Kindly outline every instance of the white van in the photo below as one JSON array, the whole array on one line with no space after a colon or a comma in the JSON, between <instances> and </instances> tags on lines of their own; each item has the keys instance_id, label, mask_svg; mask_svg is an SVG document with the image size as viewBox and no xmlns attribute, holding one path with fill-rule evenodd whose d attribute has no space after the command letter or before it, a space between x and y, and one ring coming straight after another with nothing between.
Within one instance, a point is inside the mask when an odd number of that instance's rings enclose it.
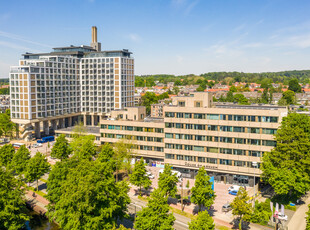
<instances>
[{"instance_id":1,"label":"white van","mask_svg":"<svg viewBox=\"0 0 310 230\"><path fill-rule=\"evenodd\" d=\"M172 169L172 173L176 175L179 180L180 181L182 177L182 174L180 172L173 170ZM159 172L158 176L159 175L162 173L163 173L164 169L160 169Z\"/></svg>"},{"instance_id":2,"label":"white van","mask_svg":"<svg viewBox=\"0 0 310 230\"><path fill-rule=\"evenodd\" d=\"M237 191L238 192L241 186L236 185L232 185L234 186L230 186L228 189L228 192L233 191Z\"/></svg>"}]
</instances>

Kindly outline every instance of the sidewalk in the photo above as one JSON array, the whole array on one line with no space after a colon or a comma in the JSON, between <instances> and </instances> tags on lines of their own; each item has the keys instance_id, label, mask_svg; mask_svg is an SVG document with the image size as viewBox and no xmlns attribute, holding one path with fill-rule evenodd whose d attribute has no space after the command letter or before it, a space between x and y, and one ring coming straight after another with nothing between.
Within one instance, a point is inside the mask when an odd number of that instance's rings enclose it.
<instances>
[{"instance_id":1,"label":"sidewalk","mask_svg":"<svg viewBox=\"0 0 310 230\"><path fill-rule=\"evenodd\" d=\"M288 228L288 230L305 230L306 228L306 213L308 210L308 206L310 203L310 197L308 192L306 199L304 199L305 204L302 205L298 208L289 222L287 226Z\"/></svg>"},{"instance_id":2,"label":"sidewalk","mask_svg":"<svg viewBox=\"0 0 310 230\"><path fill-rule=\"evenodd\" d=\"M25 195L27 202L26 202L33 210L42 215L43 215L47 212L47 208L46 207L49 203L49 201L43 197L37 194L32 191L26 191ZM35 196L32 195L34 194Z\"/></svg>"}]
</instances>

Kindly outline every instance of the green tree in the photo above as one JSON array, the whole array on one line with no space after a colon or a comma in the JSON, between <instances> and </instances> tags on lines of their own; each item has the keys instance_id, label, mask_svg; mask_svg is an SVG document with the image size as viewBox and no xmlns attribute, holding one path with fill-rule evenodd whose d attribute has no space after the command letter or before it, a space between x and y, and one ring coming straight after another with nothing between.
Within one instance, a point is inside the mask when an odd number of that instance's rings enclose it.
<instances>
[{"instance_id":1,"label":"green tree","mask_svg":"<svg viewBox=\"0 0 310 230\"><path fill-rule=\"evenodd\" d=\"M5 136L6 137L12 137L13 135L13 130L15 125L14 124L10 119L9 109L4 113L0 113L0 134Z\"/></svg>"},{"instance_id":2,"label":"green tree","mask_svg":"<svg viewBox=\"0 0 310 230\"><path fill-rule=\"evenodd\" d=\"M289 82L289 85L288 90L290 90L296 93L301 93L301 86L300 86L297 78L293 79L292 78Z\"/></svg>"},{"instance_id":3,"label":"green tree","mask_svg":"<svg viewBox=\"0 0 310 230\"><path fill-rule=\"evenodd\" d=\"M129 187L125 182L115 182L112 169L110 164L97 161L81 160L78 165L70 170L60 188L62 193L55 205L54 209L48 213L49 217L54 219L60 225L61 229L68 230L91 229L111 229L116 225L116 221L126 216L127 206L130 202L130 200L127 194Z\"/></svg>"},{"instance_id":4,"label":"green tree","mask_svg":"<svg viewBox=\"0 0 310 230\"><path fill-rule=\"evenodd\" d=\"M177 184L178 180L177 176L173 173L170 165L169 164L165 164L164 170L161 174L160 172L158 183L158 188L163 192L166 197L170 196L174 198L177 192Z\"/></svg>"},{"instance_id":5,"label":"green tree","mask_svg":"<svg viewBox=\"0 0 310 230\"><path fill-rule=\"evenodd\" d=\"M115 163L116 171L116 179L118 182L118 176L121 169L122 171L128 175L128 172L131 171L131 159L133 158L134 154L133 149L134 151L135 146L130 140L122 139L120 140L114 144L114 154L113 158Z\"/></svg>"},{"instance_id":6,"label":"green tree","mask_svg":"<svg viewBox=\"0 0 310 230\"><path fill-rule=\"evenodd\" d=\"M52 157L63 160L64 159L68 158L72 151L64 134L62 134L58 137L57 137L56 141L52 148L51 153L51 157Z\"/></svg>"},{"instance_id":7,"label":"green tree","mask_svg":"<svg viewBox=\"0 0 310 230\"><path fill-rule=\"evenodd\" d=\"M248 104L248 99L242 94L235 94L233 97L234 102L237 102L239 104Z\"/></svg>"},{"instance_id":8,"label":"green tree","mask_svg":"<svg viewBox=\"0 0 310 230\"><path fill-rule=\"evenodd\" d=\"M295 93L293 91L289 90L288 90L284 92L283 91L282 97L281 99L285 100L286 104L287 105L296 104L296 100Z\"/></svg>"},{"instance_id":9,"label":"green tree","mask_svg":"<svg viewBox=\"0 0 310 230\"><path fill-rule=\"evenodd\" d=\"M69 158L71 159L66 159L60 162L56 162L49 174L48 180L47 183L47 190L48 194L47 195L47 199L51 202L49 206L49 211L53 210L54 208L54 204L58 202L62 194L62 190L61 185L63 184L67 177L70 170L74 168L78 165L78 161L73 158Z\"/></svg>"},{"instance_id":10,"label":"green tree","mask_svg":"<svg viewBox=\"0 0 310 230\"><path fill-rule=\"evenodd\" d=\"M137 214L135 223L134 228L138 230L146 230L144 229L153 230L172 230L175 219L175 218L172 213L169 213L169 205L167 204L168 198L164 196L164 192L160 191L160 189L155 189L157 190L154 190L148 202L147 207L144 208L139 212Z\"/></svg>"},{"instance_id":11,"label":"green tree","mask_svg":"<svg viewBox=\"0 0 310 230\"><path fill-rule=\"evenodd\" d=\"M267 225L267 224L269 221L272 214L272 212L270 208L270 200L268 199L267 198L265 202L258 202L256 199L255 204L255 208L254 212L251 217L251 222L256 223L263 225Z\"/></svg>"},{"instance_id":12,"label":"green tree","mask_svg":"<svg viewBox=\"0 0 310 230\"><path fill-rule=\"evenodd\" d=\"M96 149L96 145L94 143L94 137L92 136L90 137L85 139L81 146L80 151L75 153L75 158L76 156L79 160L86 159L90 160L91 158L97 154Z\"/></svg>"},{"instance_id":13,"label":"green tree","mask_svg":"<svg viewBox=\"0 0 310 230\"><path fill-rule=\"evenodd\" d=\"M310 230L310 205L308 205L308 211L306 213L306 230Z\"/></svg>"},{"instance_id":14,"label":"green tree","mask_svg":"<svg viewBox=\"0 0 310 230\"><path fill-rule=\"evenodd\" d=\"M9 167L10 164L13 158L15 151L14 146L13 148L12 144L6 144L0 148L0 165L7 167Z\"/></svg>"},{"instance_id":15,"label":"green tree","mask_svg":"<svg viewBox=\"0 0 310 230\"><path fill-rule=\"evenodd\" d=\"M141 196L142 185L147 190L152 183L150 179L147 175L146 173L147 171L142 157L140 160L135 162L134 168L132 173L130 176L130 182L134 185L138 186L139 188L139 193Z\"/></svg>"},{"instance_id":16,"label":"green tree","mask_svg":"<svg viewBox=\"0 0 310 230\"><path fill-rule=\"evenodd\" d=\"M202 209L202 205L208 208L210 208L213 203L216 196L213 190L212 189L212 182L210 182L210 177L208 176L206 171L204 167L201 167L198 171L198 173L195 179L195 184L193 188L192 186L191 192L192 196L191 197L191 201L192 199L193 203L197 204L199 208L199 213Z\"/></svg>"},{"instance_id":17,"label":"green tree","mask_svg":"<svg viewBox=\"0 0 310 230\"><path fill-rule=\"evenodd\" d=\"M236 196L231 204L232 209L232 213L234 216L238 216L239 222L239 229L241 230L242 228L242 221L249 221L252 213L252 204L248 202L250 199L246 191L243 187L240 187L240 188Z\"/></svg>"},{"instance_id":18,"label":"green tree","mask_svg":"<svg viewBox=\"0 0 310 230\"><path fill-rule=\"evenodd\" d=\"M30 158L30 152L26 147L25 145L22 145L17 151L14 155L11 162L10 166L16 173L20 175L24 173L26 169L28 162Z\"/></svg>"},{"instance_id":19,"label":"green tree","mask_svg":"<svg viewBox=\"0 0 310 230\"><path fill-rule=\"evenodd\" d=\"M25 178L30 182L36 180L37 184L37 191L39 190L38 187L38 179L42 177L43 175L49 171L50 167L49 162L48 164L47 160L43 154L39 152L37 152L35 156L31 158L28 162L25 173Z\"/></svg>"},{"instance_id":20,"label":"green tree","mask_svg":"<svg viewBox=\"0 0 310 230\"><path fill-rule=\"evenodd\" d=\"M233 93L232 91L229 91L226 96L226 101L229 102L234 102L234 98Z\"/></svg>"},{"instance_id":21,"label":"green tree","mask_svg":"<svg viewBox=\"0 0 310 230\"><path fill-rule=\"evenodd\" d=\"M109 143L105 143L102 147L101 151L98 155L98 160L101 162L111 162L113 160L114 152L113 148L112 147Z\"/></svg>"},{"instance_id":22,"label":"green tree","mask_svg":"<svg viewBox=\"0 0 310 230\"><path fill-rule=\"evenodd\" d=\"M158 103L158 98L155 93L151 92L146 92L145 95L143 95L141 99L142 101L142 105L145 106L146 106L146 113L149 114L150 114L151 110L151 105L154 104Z\"/></svg>"},{"instance_id":23,"label":"green tree","mask_svg":"<svg viewBox=\"0 0 310 230\"><path fill-rule=\"evenodd\" d=\"M264 180L270 184L278 195L288 195L287 200L292 199L292 197L298 197L302 195L310 189L310 119L307 115L294 113L290 113L287 117L284 117L275 137L277 144L275 148L269 152L264 152L262 168Z\"/></svg>"},{"instance_id":24,"label":"green tree","mask_svg":"<svg viewBox=\"0 0 310 230\"><path fill-rule=\"evenodd\" d=\"M24 190L21 189L21 183L16 180L11 174L0 167L0 229L6 229L10 230L21 229L24 225L27 220L30 218L25 214L26 208L25 202L23 198L24 194Z\"/></svg>"},{"instance_id":25,"label":"green tree","mask_svg":"<svg viewBox=\"0 0 310 230\"><path fill-rule=\"evenodd\" d=\"M208 213L208 211L201 211L203 212L199 212L195 220L194 218L189 224L189 230L213 230L215 229L215 225L213 220L211 216Z\"/></svg>"}]
</instances>

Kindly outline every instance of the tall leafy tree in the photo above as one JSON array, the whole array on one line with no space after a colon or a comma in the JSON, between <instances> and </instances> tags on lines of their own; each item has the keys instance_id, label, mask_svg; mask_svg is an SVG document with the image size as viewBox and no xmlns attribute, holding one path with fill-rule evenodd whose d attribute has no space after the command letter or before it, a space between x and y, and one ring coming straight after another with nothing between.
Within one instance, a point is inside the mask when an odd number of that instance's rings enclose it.
<instances>
[{"instance_id":1,"label":"tall leafy tree","mask_svg":"<svg viewBox=\"0 0 310 230\"><path fill-rule=\"evenodd\" d=\"M235 94L233 97L234 102L237 102L239 104L248 104L248 99L242 94Z\"/></svg>"},{"instance_id":2,"label":"tall leafy tree","mask_svg":"<svg viewBox=\"0 0 310 230\"><path fill-rule=\"evenodd\" d=\"M213 230L215 229L215 225L213 220L211 216L208 213L208 211L201 211L203 212L199 212L195 220L194 218L189 224L189 230Z\"/></svg>"},{"instance_id":3,"label":"tall leafy tree","mask_svg":"<svg viewBox=\"0 0 310 230\"><path fill-rule=\"evenodd\" d=\"M76 152L75 155L79 160L85 159L89 159L89 160L94 156L96 155L96 145L94 143L94 139L92 138L87 138L82 144L79 150L79 152Z\"/></svg>"},{"instance_id":4,"label":"tall leafy tree","mask_svg":"<svg viewBox=\"0 0 310 230\"><path fill-rule=\"evenodd\" d=\"M0 229L6 229L10 230L21 229L29 218L25 213L26 209L25 201L23 200L24 192L21 188L21 184L9 173L0 166Z\"/></svg>"},{"instance_id":5,"label":"tall leafy tree","mask_svg":"<svg viewBox=\"0 0 310 230\"><path fill-rule=\"evenodd\" d=\"M47 183L47 189L48 195L47 193L47 198L51 203L49 207L49 210L53 210L54 206L54 204L58 202L62 194L62 191L61 186L66 179L70 170L78 165L78 161L73 158L69 158L71 159L64 160L60 162L56 162L49 174L48 180Z\"/></svg>"},{"instance_id":6,"label":"tall leafy tree","mask_svg":"<svg viewBox=\"0 0 310 230\"><path fill-rule=\"evenodd\" d=\"M17 151L14 155L12 160L10 166L16 173L20 175L24 173L26 169L28 162L30 158L30 152L26 147L25 145L22 145Z\"/></svg>"},{"instance_id":7,"label":"tall leafy tree","mask_svg":"<svg viewBox=\"0 0 310 230\"><path fill-rule=\"evenodd\" d=\"M102 148L99 154L98 155L98 160L102 162L108 162L112 160L114 153L113 147L108 143L105 143L102 147Z\"/></svg>"},{"instance_id":8,"label":"tall leafy tree","mask_svg":"<svg viewBox=\"0 0 310 230\"><path fill-rule=\"evenodd\" d=\"M4 113L0 113L0 130L1 136L4 135L2 136L8 137L12 137L13 131L15 126L13 122L11 121L10 116L10 110L6 110L6 112Z\"/></svg>"},{"instance_id":9,"label":"tall leafy tree","mask_svg":"<svg viewBox=\"0 0 310 230\"><path fill-rule=\"evenodd\" d=\"M139 193L141 196L142 185L147 190L152 183L146 173L147 171L142 157L140 160L135 162L134 168L132 173L130 176L130 182L135 185L139 187Z\"/></svg>"},{"instance_id":10,"label":"tall leafy tree","mask_svg":"<svg viewBox=\"0 0 310 230\"><path fill-rule=\"evenodd\" d=\"M71 153L71 149L66 138L64 134L62 134L58 137L57 137L56 141L51 151L51 156L55 158L61 159L62 160L68 158Z\"/></svg>"},{"instance_id":11,"label":"tall leafy tree","mask_svg":"<svg viewBox=\"0 0 310 230\"><path fill-rule=\"evenodd\" d=\"M170 196L174 198L177 192L177 184L178 180L177 176L173 173L170 165L169 164L165 164L164 172L160 173L158 183L158 188L163 192L166 197Z\"/></svg>"},{"instance_id":12,"label":"tall leafy tree","mask_svg":"<svg viewBox=\"0 0 310 230\"><path fill-rule=\"evenodd\" d=\"M210 208L213 203L216 196L214 191L212 189L212 182L210 182L210 177L208 176L206 171L204 167L201 167L198 171L198 173L195 179L195 183L194 187L192 187L191 191L192 195L191 198L193 202L193 203L197 204L199 208L199 213L202 209L202 205L208 208Z\"/></svg>"},{"instance_id":13,"label":"tall leafy tree","mask_svg":"<svg viewBox=\"0 0 310 230\"><path fill-rule=\"evenodd\" d=\"M38 190L38 179L42 177L43 175L49 171L50 167L49 162L48 164L47 160L43 154L39 152L37 152L35 156L30 159L27 165L25 173L25 178L30 182L36 180L37 184L37 192Z\"/></svg>"},{"instance_id":14,"label":"tall leafy tree","mask_svg":"<svg viewBox=\"0 0 310 230\"><path fill-rule=\"evenodd\" d=\"M289 85L288 89L296 93L301 93L301 86L300 86L297 78L293 78L295 79L292 79L289 81Z\"/></svg>"},{"instance_id":15,"label":"tall leafy tree","mask_svg":"<svg viewBox=\"0 0 310 230\"><path fill-rule=\"evenodd\" d=\"M138 230L146 230L144 229L154 230L158 229L163 230L171 230L175 220L175 218L172 213L169 213L169 205L167 204L168 198L164 196L165 194L159 189L155 189L157 190L154 190L148 202L147 207L144 208L139 212L137 214L135 223L134 228Z\"/></svg>"},{"instance_id":16,"label":"tall leafy tree","mask_svg":"<svg viewBox=\"0 0 310 230\"><path fill-rule=\"evenodd\" d=\"M12 144L6 144L0 148L0 165L7 167L8 167L12 160L15 152L14 146L13 148Z\"/></svg>"},{"instance_id":17,"label":"tall leafy tree","mask_svg":"<svg viewBox=\"0 0 310 230\"><path fill-rule=\"evenodd\" d=\"M49 216L53 218L60 226L63 230L96 229L112 229L116 224L117 219L120 219L126 215L127 205L131 202L127 194L129 188L127 184L123 182L115 182L111 165L107 163L102 163L98 161L81 160L78 165L70 170L61 186L61 194L58 201L56 202L54 210L49 212Z\"/></svg>"},{"instance_id":18,"label":"tall leafy tree","mask_svg":"<svg viewBox=\"0 0 310 230\"><path fill-rule=\"evenodd\" d=\"M241 230L242 228L242 221L249 221L251 217L252 211L252 204L247 201L251 200L246 191L243 187L240 187L239 191L238 191L237 195L231 204L232 209L232 213L233 215L238 217L239 221L239 229Z\"/></svg>"},{"instance_id":19,"label":"tall leafy tree","mask_svg":"<svg viewBox=\"0 0 310 230\"><path fill-rule=\"evenodd\" d=\"M277 144L275 148L270 152L266 152L263 157L262 171L264 180L270 184L278 195L293 197L298 197L302 195L310 189L310 119L307 115L294 113L290 113L287 117L284 117L275 137Z\"/></svg>"}]
</instances>

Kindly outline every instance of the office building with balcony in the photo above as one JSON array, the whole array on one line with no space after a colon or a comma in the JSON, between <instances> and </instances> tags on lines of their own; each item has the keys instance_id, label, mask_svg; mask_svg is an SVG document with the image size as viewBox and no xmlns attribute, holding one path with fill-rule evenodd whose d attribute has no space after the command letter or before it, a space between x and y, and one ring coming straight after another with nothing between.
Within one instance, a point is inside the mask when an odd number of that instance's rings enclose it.
<instances>
[{"instance_id":1,"label":"office building with balcony","mask_svg":"<svg viewBox=\"0 0 310 230\"><path fill-rule=\"evenodd\" d=\"M148 163L157 164L163 164L168 163L184 174L192 177L199 168L203 166L208 170L209 174L217 180L231 183L238 182L253 185L254 172L258 177L261 173L260 166L261 158L265 152L270 151L276 144L273 136L277 131L283 117L287 116L287 107L260 105L213 104L212 94L205 92L197 92L184 97L174 97L172 103L163 107L164 118L145 118L145 107L129 108L125 110L113 111L109 119L101 120L101 144L107 143L114 143L123 138L131 140L137 147L136 156L143 157ZM257 162L257 166L253 166L253 162Z\"/></svg>"},{"instance_id":2,"label":"office building with balcony","mask_svg":"<svg viewBox=\"0 0 310 230\"><path fill-rule=\"evenodd\" d=\"M20 61L18 66L12 66L10 72L10 79L11 113L12 121L22 126L23 130L22 137L26 139L30 138L33 132L32 127L34 126L34 133L38 139L41 135L41 128L43 128L44 135L48 135L53 131L59 128L69 127L80 121L87 125L95 126L99 124L101 117L106 117L113 109L121 109L127 106L134 106L134 60L131 55L132 53L125 49L109 51L101 51L101 44L97 42L97 27L92 27L92 41L90 46L73 46L54 48L52 52L48 53L25 53Z\"/></svg>"}]
</instances>

